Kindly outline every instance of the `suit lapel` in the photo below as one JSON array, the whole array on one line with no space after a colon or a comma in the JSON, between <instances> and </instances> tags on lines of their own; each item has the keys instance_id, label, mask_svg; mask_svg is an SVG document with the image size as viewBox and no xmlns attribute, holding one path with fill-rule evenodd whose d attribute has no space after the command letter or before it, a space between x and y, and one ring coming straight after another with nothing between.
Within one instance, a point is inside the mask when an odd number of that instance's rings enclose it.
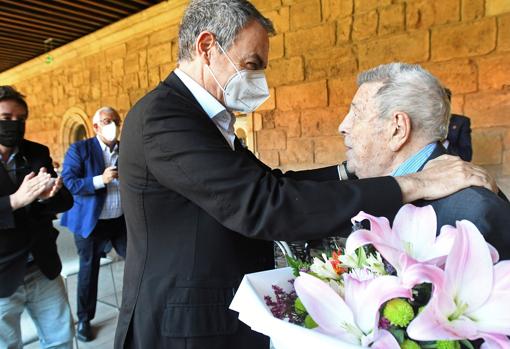
<instances>
[{"instance_id":1,"label":"suit lapel","mask_svg":"<svg viewBox=\"0 0 510 349\"><path fill-rule=\"evenodd\" d=\"M105 168L104 158L103 155L103 151L99 142L97 138L98 137L93 137L92 140L92 145L91 154L94 165L94 169L99 171L98 175L104 172Z\"/></svg>"},{"instance_id":2,"label":"suit lapel","mask_svg":"<svg viewBox=\"0 0 510 349\"><path fill-rule=\"evenodd\" d=\"M225 142L230 149L230 144L225 138L214 122L200 105L189 89L184 84L173 71L165 80L162 84L169 88L176 93L180 95L185 99L191 100L193 106L196 108L196 114L203 118L210 127L212 127L213 132L217 133ZM236 150L238 146L234 145L234 150Z\"/></svg>"},{"instance_id":3,"label":"suit lapel","mask_svg":"<svg viewBox=\"0 0 510 349\"><path fill-rule=\"evenodd\" d=\"M12 181L10 177L3 164L0 164L0 196L9 195L16 191L17 187Z\"/></svg>"}]
</instances>

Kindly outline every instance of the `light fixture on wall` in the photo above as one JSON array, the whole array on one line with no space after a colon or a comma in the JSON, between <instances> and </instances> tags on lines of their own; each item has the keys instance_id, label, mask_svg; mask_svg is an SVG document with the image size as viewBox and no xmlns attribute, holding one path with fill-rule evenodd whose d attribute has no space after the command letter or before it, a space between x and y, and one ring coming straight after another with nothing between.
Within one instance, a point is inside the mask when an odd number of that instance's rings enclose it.
<instances>
[{"instance_id":1,"label":"light fixture on wall","mask_svg":"<svg viewBox=\"0 0 510 349\"><path fill-rule=\"evenodd\" d=\"M50 64L54 61L54 57L51 54L47 53L53 50L53 46L54 40L53 38L49 38L45 40L44 41L44 49L47 54L46 55L44 59L44 61L46 64Z\"/></svg>"}]
</instances>

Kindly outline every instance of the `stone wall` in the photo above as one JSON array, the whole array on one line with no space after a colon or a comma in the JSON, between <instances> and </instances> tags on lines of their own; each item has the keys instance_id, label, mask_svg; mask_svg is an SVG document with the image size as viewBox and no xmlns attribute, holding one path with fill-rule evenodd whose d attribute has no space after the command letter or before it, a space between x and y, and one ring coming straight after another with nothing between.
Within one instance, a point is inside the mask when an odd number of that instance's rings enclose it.
<instances>
[{"instance_id":1,"label":"stone wall","mask_svg":"<svg viewBox=\"0 0 510 349\"><path fill-rule=\"evenodd\" d=\"M422 65L440 78L453 92L453 112L468 115L472 119L475 162L486 166L499 177L510 176L510 0L253 0L254 4L275 23L278 34L271 38L270 59L267 74L272 96L252 117L255 150L263 161L271 166L284 168L309 168L336 163L344 159L344 147L336 128L345 115L356 88L355 77L358 72L379 64L398 60ZM124 115L135 102L169 73L176 65L178 23L186 4L186 0L172 0L158 5L51 52L54 62L46 65L43 56L1 74L0 82L13 84L27 95L31 110L27 133L30 138L51 145L55 158L60 159L64 151L65 115L77 108L90 116L100 105L113 105Z\"/></svg>"}]
</instances>

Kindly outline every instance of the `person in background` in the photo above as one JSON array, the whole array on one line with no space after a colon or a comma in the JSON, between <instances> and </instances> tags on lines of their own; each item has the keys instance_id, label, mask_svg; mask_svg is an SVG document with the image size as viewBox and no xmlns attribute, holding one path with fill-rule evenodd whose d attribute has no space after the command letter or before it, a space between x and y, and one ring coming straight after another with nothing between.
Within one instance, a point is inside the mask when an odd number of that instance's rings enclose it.
<instances>
[{"instance_id":1,"label":"person in background","mask_svg":"<svg viewBox=\"0 0 510 349\"><path fill-rule=\"evenodd\" d=\"M55 214L69 209L73 203L72 196L62 184L62 180L54 172L49 150L46 146L24 139L25 126L28 115L28 107L23 95L10 86L0 86L0 348L19 348L23 346L21 337L20 320L22 312L26 309L34 322L42 348L52 348L71 349L74 330L71 313L65 288L60 276L61 262L57 252L56 239L59 232L51 225Z\"/></svg>"},{"instance_id":2,"label":"person in background","mask_svg":"<svg viewBox=\"0 0 510 349\"><path fill-rule=\"evenodd\" d=\"M473 152L472 149L471 133L470 120L467 116L456 114L451 114L449 123L448 132L446 139L443 143L447 153L448 154L459 156L463 161L471 161ZM451 90L444 88L449 101L451 102Z\"/></svg>"},{"instance_id":3,"label":"person in background","mask_svg":"<svg viewBox=\"0 0 510 349\"><path fill-rule=\"evenodd\" d=\"M126 254L126 230L120 197L117 164L119 153L119 145L118 138L121 122L119 114L112 107L102 107L95 112L92 121L96 136L71 145L65 156L62 173L63 181L74 197L75 203L71 209L62 215L61 224L69 228L74 234L80 261L80 267L78 277L77 304L78 325L77 338L81 341L91 341L94 336L89 322L95 317L100 259L104 254L105 249L111 244L119 255L125 258Z\"/></svg>"},{"instance_id":4,"label":"person in background","mask_svg":"<svg viewBox=\"0 0 510 349\"><path fill-rule=\"evenodd\" d=\"M347 149L347 168L361 179L388 175L399 176L420 172L427 163L446 153L441 142L447 133L450 110L450 103L445 91L437 79L420 66L401 63L394 63L379 66L358 75L358 90L352 101L350 111L338 128L343 137ZM510 258L510 205L502 193L498 194L481 187L469 187L444 198L433 200L422 200L414 203L420 206L431 204L437 214L437 233L443 225L455 225L456 221L465 219L474 223L487 240L498 249L502 258Z\"/></svg>"}]
</instances>

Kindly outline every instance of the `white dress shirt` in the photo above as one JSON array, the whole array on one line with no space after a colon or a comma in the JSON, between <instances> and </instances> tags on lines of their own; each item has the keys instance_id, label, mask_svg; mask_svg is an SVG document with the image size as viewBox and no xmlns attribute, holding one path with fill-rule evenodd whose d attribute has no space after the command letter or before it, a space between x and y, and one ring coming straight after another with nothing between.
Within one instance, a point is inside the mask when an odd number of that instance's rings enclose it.
<instances>
[{"instance_id":1,"label":"white dress shirt","mask_svg":"<svg viewBox=\"0 0 510 349\"><path fill-rule=\"evenodd\" d=\"M121 204L118 179L114 179L109 183L105 185L101 174L92 178L95 190L101 189L106 187L107 192L106 197L99 219L112 219L120 217L123 213ZM117 143L111 152L109 146L102 142L100 138L96 136L102 150L105 168L116 165L118 158L118 145Z\"/></svg>"}]
</instances>

